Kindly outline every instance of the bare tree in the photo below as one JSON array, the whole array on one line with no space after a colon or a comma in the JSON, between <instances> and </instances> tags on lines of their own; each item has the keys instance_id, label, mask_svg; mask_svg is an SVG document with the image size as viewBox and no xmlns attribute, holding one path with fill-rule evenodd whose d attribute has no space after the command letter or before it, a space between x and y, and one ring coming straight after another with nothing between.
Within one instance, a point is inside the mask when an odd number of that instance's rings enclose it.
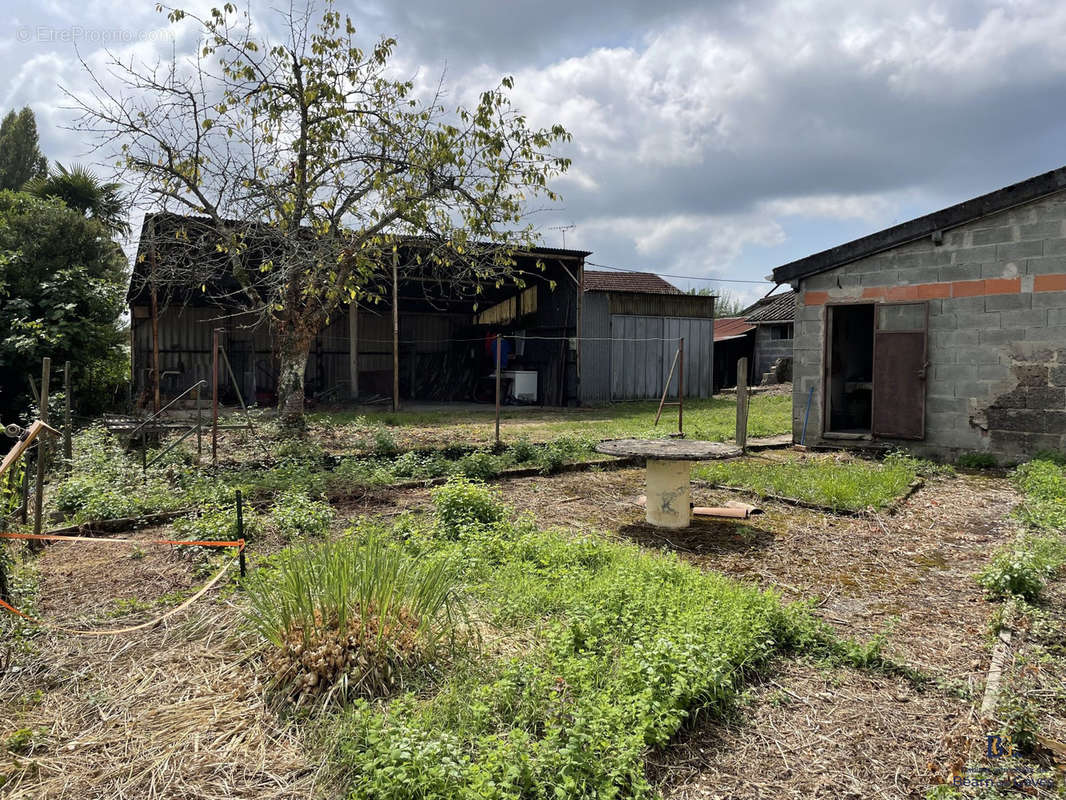
<instances>
[{"instance_id":1,"label":"bare tree","mask_svg":"<svg viewBox=\"0 0 1066 800\"><path fill-rule=\"evenodd\" d=\"M570 136L561 126L533 130L509 102L510 78L482 93L475 107L445 108L440 87L431 99L416 98L411 81L394 79L388 66L395 40L383 39L367 52L356 44L354 25L327 0L319 18L312 5L281 12L285 39L273 41L257 36L251 16L229 4L201 18L180 9L164 9L173 25L194 24L202 37L196 55L153 65L111 58L106 75L95 75L92 94L71 97L81 112L79 127L96 135L100 146L116 155L122 176L143 208L180 213L188 222L157 234L166 238L168 257L151 266L152 279L206 288L204 251L218 254L217 264L240 283L228 299L268 319L280 347L279 407L286 422L302 423L305 367L310 346L320 330L344 303L364 299L382 284L375 278L404 252L421 264L466 281L497 280L515 267L514 254L532 247L537 237L525 218L527 203L536 196L557 200L547 183L569 166L569 160L549 151ZM180 245L188 246L185 258L173 254Z\"/></svg>"}]
</instances>

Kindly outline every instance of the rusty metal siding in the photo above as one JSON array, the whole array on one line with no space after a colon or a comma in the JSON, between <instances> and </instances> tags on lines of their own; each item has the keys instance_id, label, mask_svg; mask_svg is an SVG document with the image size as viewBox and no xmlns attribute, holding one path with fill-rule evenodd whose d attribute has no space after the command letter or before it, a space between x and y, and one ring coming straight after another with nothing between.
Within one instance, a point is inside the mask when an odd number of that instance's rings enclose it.
<instances>
[{"instance_id":1,"label":"rusty metal siding","mask_svg":"<svg viewBox=\"0 0 1066 800\"><path fill-rule=\"evenodd\" d=\"M609 310L612 315L623 315L653 317L698 318L713 318L715 298L711 296L680 294L650 294L609 292Z\"/></svg>"}]
</instances>

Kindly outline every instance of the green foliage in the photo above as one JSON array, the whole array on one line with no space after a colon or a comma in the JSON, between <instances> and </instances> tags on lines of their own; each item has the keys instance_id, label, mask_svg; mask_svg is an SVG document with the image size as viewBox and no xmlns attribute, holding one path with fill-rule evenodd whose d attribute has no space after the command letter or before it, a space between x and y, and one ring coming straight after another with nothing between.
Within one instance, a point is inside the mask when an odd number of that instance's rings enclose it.
<instances>
[{"instance_id":1,"label":"green foliage","mask_svg":"<svg viewBox=\"0 0 1066 800\"><path fill-rule=\"evenodd\" d=\"M716 462L697 466L694 470L694 477L721 485L745 489L763 496L775 495L827 507L834 510L857 511L869 508L880 509L890 504L906 493L925 463L907 456L892 456L879 463L837 454L798 456L789 455L781 459L750 459Z\"/></svg>"},{"instance_id":2,"label":"green foliage","mask_svg":"<svg viewBox=\"0 0 1066 800\"><path fill-rule=\"evenodd\" d=\"M35 116L32 110L27 106L17 113L13 110L8 113L0 124L0 190L20 190L26 182L45 175L47 170L47 160L39 150L39 142Z\"/></svg>"},{"instance_id":3,"label":"green foliage","mask_svg":"<svg viewBox=\"0 0 1066 800\"><path fill-rule=\"evenodd\" d=\"M951 465L941 464L917 457L904 450L897 449L888 453L883 460L883 464L890 469L900 469L910 471L916 475L924 478L945 477L954 475L955 471Z\"/></svg>"},{"instance_id":4,"label":"green foliage","mask_svg":"<svg viewBox=\"0 0 1066 800\"><path fill-rule=\"evenodd\" d=\"M110 404L128 372L128 355L120 324L127 281L125 256L100 225L54 200L42 200L23 193L0 192L0 384L11 389L0 394L0 414L12 417L29 406L30 396L25 375L39 375L42 356L51 356L54 370L66 360L72 361L73 405L79 414L92 415Z\"/></svg>"},{"instance_id":5,"label":"green foliage","mask_svg":"<svg viewBox=\"0 0 1066 800\"><path fill-rule=\"evenodd\" d=\"M442 644L450 650L455 643L466 614L452 568L442 559L412 557L372 532L361 537L350 531L345 538L312 546L304 545L290 548L258 570L246 586L249 599L247 618L254 630L275 648L267 662L282 689L296 699L318 698L343 700L361 696L380 696L397 688L405 673L434 660Z\"/></svg>"},{"instance_id":6,"label":"green foliage","mask_svg":"<svg viewBox=\"0 0 1066 800\"><path fill-rule=\"evenodd\" d=\"M300 491L290 490L279 495L275 502L271 513L274 523L284 535L315 536L326 535L335 518L335 513L331 505L323 500L315 499Z\"/></svg>"},{"instance_id":7,"label":"green foliage","mask_svg":"<svg viewBox=\"0 0 1066 800\"><path fill-rule=\"evenodd\" d=\"M240 538L238 533L235 503L210 503L200 510L175 521L174 526L177 532L189 540L210 541L234 541ZM242 511L243 523L243 538L251 540L257 537L261 531L262 521L251 505L245 504Z\"/></svg>"},{"instance_id":8,"label":"green foliage","mask_svg":"<svg viewBox=\"0 0 1066 800\"><path fill-rule=\"evenodd\" d=\"M1066 539L1062 538L1066 530L1066 468L1051 457L1033 460L1017 468L1013 475L1013 481L1025 499L1015 512L1029 530L996 554L989 565L977 576L977 580L995 598L1016 596L1032 602L1040 596L1048 579L1066 564Z\"/></svg>"},{"instance_id":9,"label":"green foliage","mask_svg":"<svg viewBox=\"0 0 1066 800\"><path fill-rule=\"evenodd\" d=\"M8 736L4 744L5 749L10 752L16 754L24 754L30 752L36 742L40 741L43 737L43 732L33 728L21 728L16 730Z\"/></svg>"},{"instance_id":10,"label":"green foliage","mask_svg":"<svg viewBox=\"0 0 1066 800\"><path fill-rule=\"evenodd\" d=\"M1038 530L1066 533L1066 465L1052 458L1044 458L1033 460L1021 466L1014 472L1013 479L1016 486L1024 495L1024 501L1016 513L1028 527Z\"/></svg>"},{"instance_id":11,"label":"green foliage","mask_svg":"<svg viewBox=\"0 0 1066 800\"><path fill-rule=\"evenodd\" d=\"M1060 539L1051 537L1021 536L1013 543L998 552L988 566L978 574L977 580L993 598L1006 598L1017 596L1029 602L1038 599L1047 581L1066 561L1066 543Z\"/></svg>"},{"instance_id":12,"label":"green foliage","mask_svg":"<svg viewBox=\"0 0 1066 800\"><path fill-rule=\"evenodd\" d=\"M504 518L505 509L496 493L485 485L462 476L454 476L447 483L433 490L432 495L438 522L442 531L447 537L455 539L465 534L469 529L494 523Z\"/></svg>"},{"instance_id":13,"label":"green foliage","mask_svg":"<svg viewBox=\"0 0 1066 800\"><path fill-rule=\"evenodd\" d=\"M128 457L114 437L103 426L92 426L75 434L72 448L73 454L70 474L56 485L51 493L50 500L54 507L79 522L131 517L152 512L180 509L188 502L180 492L176 492L161 470L151 470L143 477L140 466Z\"/></svg>"},{"instance_id":14,"label":"green foliage","mask_svg":"<svg viewBox=\"0 0 1066 800\"><path fill-rule=\"evenodd\" d=\"M698 709L721 713L740 686L746 670L758 668L788 639L787 620L774 597L686 565L674 556L649 556L633 546L591 538L577 539L500 522L498 526L470 528L460 541L434 540L438 548L465 565L465 581L494 626L517 637L521 652L451 672L434 694L402 697L386 708L357 703L329 724L340 727L334 758L346 778L350 798L447 798L650 797L653 793L643 770L646 751L666 743Z\"/></svg>"},{"instance_id":15,"label":"green foliage","mask_svg":"<svg viewBox=\"0 0 1066 800\"><path fill-rule=\"evenodd\" d=\"M956 461L957 466L964 469L988 469L996 467L998 463L996 458L992 453L974 452L960 454Z\"/></svg>"},{"instance_id":16,"label":"green foliage","mask_svg":"<svg viewBox=\"0 0 1066 800\"><path fill-rule=\"evenodd\" d=\"M400 448L391 432L386 427L379 427L374 431L373 440L373 453L380 457L389 457L398 453Z\"/></svg>"},{"instance_id":17,"label":"green foliage","mask_svg":"<svg viewBox=\"0 0 1066 800\"><path fill-rule=\"evenodd\" d=\"M571 436L561 436L541 446L535 456L535 461L543 474L550 474L559 470L564 464L581 460L593 452L594 442L590 440Z\"/></svg>"},{"instance_id":18,"label":"green foliage","mask_svg":"<svg viewBox=\"0 0 1066 800\"><path fill-rule=\"evenodd\" d=\"M129 234L131 229L128 221L126 200L121 194L121 184L103 181L89 169L81 165L75 165L70 170L57 162L57 172L50 172L27 182L23 190L41 199L56 198L68 207L99 223L114 236L124 236Z\"/></svg>"},{"instance_id":19,"label":"green foliage","mask_svg":"<svg viewBox=\"0 0 1066 800\"><path fill-rule=\"evenodd\" d=\"M507 466L507 462L501 457L486 451L477 451L460 458L456 465L458 473L470 479L483 481L490 479L500 473Z\"/></svg>"},{"instance_id":20,"label":"green foliage","mask_svg":"<svg viewBox=\"0 0 1066 800\"><path fill-rule=\"evenodd\" d=\"M537 446L532 443L528 437L522 436L509 446L508 450L517 464L524 464L534 460L539 452Z\"/></svg>"}]
</instances>

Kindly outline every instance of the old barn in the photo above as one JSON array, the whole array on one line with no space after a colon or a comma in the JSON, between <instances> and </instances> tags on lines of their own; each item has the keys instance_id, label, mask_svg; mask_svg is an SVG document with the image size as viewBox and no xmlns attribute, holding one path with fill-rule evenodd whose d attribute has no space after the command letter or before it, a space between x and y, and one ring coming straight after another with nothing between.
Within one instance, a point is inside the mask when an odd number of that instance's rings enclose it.
<instances>
[{"instance_id":1,"label":"old barn","mask_svg":"<svg viewBox=\"0 0 1066 800\"><path fill-rule=\"evenodd\" d=\"M396 289L398 332L394 337L391 292L387 274L379 297L345 307L315 339L305 377L307 396L317 402L375 402L392 397L395 374L400 400L427 402L479 401L493 398L494 351L491 337L503 335L505 393L510 402L557 406L659 398L681 338L685 338L685 395L709 398L713 387L713 297L689 296L652 274L633 272L599 272L585 268L586 251L541 247L516 256L518 280L481 284L479 291L410 265L400 272ZM157 213L145 219L128 298L131 320L133 384L142 407L154 405L157 382L160 403L199 381L212 379L212 349L215 333L236 380L219 380L223 402L236 403L235 383L246 402L274 403L278 379L278 341L259 316L243 310L248 304L237 281L224 268L206 269L203 281L167 265L175 251L160 244L159 230L180 231L204 220Z\"/></svg>"}]
</instances>

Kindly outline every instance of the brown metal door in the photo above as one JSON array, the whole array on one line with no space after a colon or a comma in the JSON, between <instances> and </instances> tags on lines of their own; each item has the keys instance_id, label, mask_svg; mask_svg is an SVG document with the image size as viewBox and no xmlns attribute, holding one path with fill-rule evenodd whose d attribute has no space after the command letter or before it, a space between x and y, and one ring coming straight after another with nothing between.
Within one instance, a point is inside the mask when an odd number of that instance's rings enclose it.
<instances>
[{"instance_id":1,"label":"brown metal door","mask_svg":"<svg viewBox=\"0 0 1066 800\"><path fill-rule=\"evenodd\" d=\"M872 431L875 436L910 439L923 439L925 432L925 408L927 351L928 304L920 303L881 304L877 306L875 320Z\"/></svg>"}]
</instances>

